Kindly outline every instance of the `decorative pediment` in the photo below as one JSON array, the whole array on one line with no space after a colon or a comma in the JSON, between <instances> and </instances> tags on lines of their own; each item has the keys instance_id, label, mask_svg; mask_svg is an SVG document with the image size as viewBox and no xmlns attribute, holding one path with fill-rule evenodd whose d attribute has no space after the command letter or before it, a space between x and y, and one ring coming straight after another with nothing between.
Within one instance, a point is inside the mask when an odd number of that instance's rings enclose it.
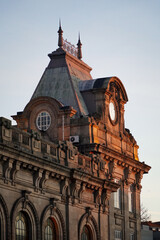
<instances>
[{"instance_id":1,"label":"decorative pediment","mask_svg":"<svg viewBox=\"0 0 160 240\"><path fill-rule=\"evenodd\" d=\"M108 93L108 91L112 94L113 98L117 100L117 101L122 100L123 100L125 104L128 100L128 97L125 89L121 81L116 77L112 77L109 82L108 84L107 91Z\"/></svg>"}]
</instances>

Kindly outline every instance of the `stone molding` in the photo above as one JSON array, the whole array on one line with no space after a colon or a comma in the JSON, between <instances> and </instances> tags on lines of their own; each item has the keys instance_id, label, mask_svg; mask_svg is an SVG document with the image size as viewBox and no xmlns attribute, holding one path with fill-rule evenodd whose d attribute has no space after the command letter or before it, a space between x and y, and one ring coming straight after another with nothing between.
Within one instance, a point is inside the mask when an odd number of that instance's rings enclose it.
<instances>
[{"instance_id":1,"label":"stone molding","mask_svg":"<svg viewBox=\"0 0 160 240\"><path fill-rule=\"evenodd\" d=\"M86 211L81 217L78 224L78 240L82 239L81 238L82 228L83 230L84 225L86 225L91 229L92 235L92 240L100 240L100 234L98 229L98 225L95 219L92 214L92 210L89 206L88 208L87 206Z\"/></svg>"},{"instance_id":2,"label":"stone molding","mask_svg":"<svg viewBox=\"0 0 160 240\"><path fill-rule=\"evenodd\" d=\"M0 193L0 218L1 226L2 228L0 233L0 238L10 240L11 230L10 221L8 209L6 203L4 199L1 195ZM1 234L4 234L3 237Z\"/></svg>"}]
</instances>

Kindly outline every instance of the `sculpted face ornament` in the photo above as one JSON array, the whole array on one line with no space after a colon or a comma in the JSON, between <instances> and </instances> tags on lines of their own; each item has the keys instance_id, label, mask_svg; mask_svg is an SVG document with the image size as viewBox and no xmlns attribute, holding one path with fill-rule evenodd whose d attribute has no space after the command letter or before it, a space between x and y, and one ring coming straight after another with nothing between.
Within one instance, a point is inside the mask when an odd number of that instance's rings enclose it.
<instances>
[{"instance_id":1,"label":"sculpted face ornament","mask_svg":"<svg viewBox=\"0 0 160 240\"><path fill-rule=\"evenodd\" d=\"M40 112L37 117L36 122L37 128L42 131L46 131L50 126L51 122L51 117L49 113L45 111L41 112Z\"/></svg>"}]
</instances>

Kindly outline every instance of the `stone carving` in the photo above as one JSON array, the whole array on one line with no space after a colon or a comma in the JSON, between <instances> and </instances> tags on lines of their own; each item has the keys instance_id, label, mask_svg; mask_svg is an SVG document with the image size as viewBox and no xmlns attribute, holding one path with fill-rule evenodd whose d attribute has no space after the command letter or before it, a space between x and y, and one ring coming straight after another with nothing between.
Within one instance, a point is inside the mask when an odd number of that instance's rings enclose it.
<instances>
[{"instance_id":1,"label":"stone carving","mask_svg":"<svg viewBox=\"0 0 160 240\"><path fill-rule=\"evenodd\" d=\"M130 166L127 167L125 167L124 170L124 180L127 185L128 185L130 181L129 182L132 171L132 167Z\"/></svg>"},{"instance_id":2,"label":"stone carving","mask_svg":"<svg viewBox=\"0 0 160 240\"><path fill-rule=\"evenodd\" d=\"M69 179L67 178L63 179L65 180L61 180L60 185L60 193L62 194L61 197L62 201L66 201L67 197L69 194Z\"/></svg>"},{"instance_id":3,"label":"stone carving","mask_svg":"<svg viewBox=\"0 0 160 240\"><path fill-rule=\"evenodd\" d=\"M4 160L3 169L3 174L4 182L7 183L10 181L11 181L11 174L10 176L13 165L14 160L12 159L6 158L8 157L3 156L3 162Z\"/></svg>"},{"instance_id":4,"label":"stone carving","mask_svg":"<svg viewBox=\"0 0 160 240\"><path fill-rule=\"evenodd\" d=\"M37 193L40 188L40 182L42 177L43 171L42 169L38 169L37 172L36 170L33 176L33 181L35 188L35 190Z\"/></svg>"}]
</instances>

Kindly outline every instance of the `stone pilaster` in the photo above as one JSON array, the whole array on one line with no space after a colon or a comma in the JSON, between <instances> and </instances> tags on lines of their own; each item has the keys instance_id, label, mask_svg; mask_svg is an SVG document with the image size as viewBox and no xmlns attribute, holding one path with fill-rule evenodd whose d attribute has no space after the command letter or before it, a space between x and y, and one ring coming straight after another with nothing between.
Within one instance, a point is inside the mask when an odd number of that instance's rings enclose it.
<instances>
[{"instance_id":1,"label":"stone pilaster","mask_svg":"<svg viewBox=\"0 0 160 240\"><path fill-rule=\"evenodd\" d=\"M122 201L123 205L122 203L122 209L124 216L124 229L123 234L124 238L122 239L129 240L129 211L128 204L129 206L128 199L128 191L129 185L128 185L124 182L123 188Z\"/></svg>"},{"instance_id":2,"label":"stone pilaster","mask_svg":"<svg viewBox=\"0 0 160 240\"><path fill-rule=\"evenodd\" d=\"M140 200L141 186L137 187L136 185L135 190L135 212L136 222L135 237L136 240L141 240L141 221L140 210L141 212L140 208L141 210L140 204Z\"/></svg>"}]
</instances>

